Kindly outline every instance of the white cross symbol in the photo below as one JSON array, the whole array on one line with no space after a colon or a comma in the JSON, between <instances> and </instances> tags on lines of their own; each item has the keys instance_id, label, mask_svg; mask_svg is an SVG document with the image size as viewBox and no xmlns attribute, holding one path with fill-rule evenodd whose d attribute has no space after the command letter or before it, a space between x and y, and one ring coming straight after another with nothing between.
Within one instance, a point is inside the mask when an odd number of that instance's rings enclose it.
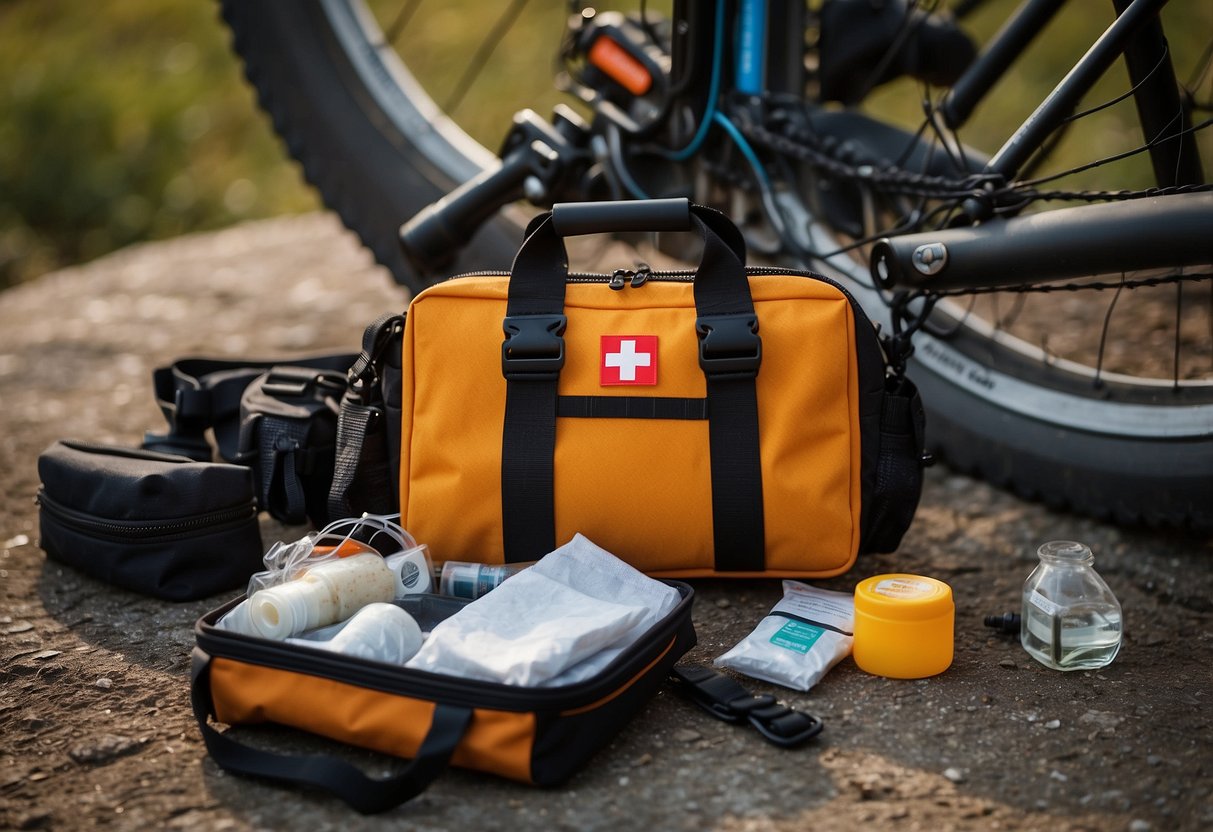
<instances>
[{"instance_id":1,"label":"white cross symbol","mask_svg":"<svg viewBox=\"0 0 1213 832\"><path fill-rule=\"evenodd\" d=\"M620 340L619 352L607 353L605 357L605 364L609 367L619 367L619 376L621 381L636 381L636 367L649 367L652 360L651 352L636 353L636 340Z\"/></svg>"}]
</instances>

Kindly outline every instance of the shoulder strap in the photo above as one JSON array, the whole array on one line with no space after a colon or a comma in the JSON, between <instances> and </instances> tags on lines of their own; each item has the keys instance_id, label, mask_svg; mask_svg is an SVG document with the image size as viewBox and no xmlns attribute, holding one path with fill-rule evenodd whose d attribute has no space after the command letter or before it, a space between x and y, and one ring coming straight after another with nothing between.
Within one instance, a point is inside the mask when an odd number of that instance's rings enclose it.
<instances>
[{"instance_id":1,"label":"shoulder strap","mask_svg":"<svg viewBox=\"0 0 1213 832\"><path fill-rule=\"evenodd\" d=\"M761 339L744 263L745 247L741 233L722 213L680 199L645 205L626 202L560 205L533 220L511 269L502 348L502 373L507 383L502 445L502 519L505 562L528 562L555 548L554 469L559 378L565 361L564 332L568 322L563 310L569 260L562 236L623 229L636 230L651 222L666 230L696 230L705 244L693 286L700 365L706 379L715 569L724 572L765 570L765 535L756 382L761 362Z\"/></svg>"},{"instance_id":2,"label":"shoulder strap","mask_svg":"<svg viewBox=\"0 0 1213 832\"><path fill-rule=\"evenodd\" d=\"M154 395L168 425L167 433L159 434L147 432L142 445L145 449L182 455L198 461L210 461L213 454L205 432L213 429L221 458L234 462L238 454L240 423L240 401L245 388L255 379L273 367L301 367L345 373L359 356L352 354L331 354L291 360L268 361L236 359L185 358L153 371Z\"/></svg>"}]
</instances>

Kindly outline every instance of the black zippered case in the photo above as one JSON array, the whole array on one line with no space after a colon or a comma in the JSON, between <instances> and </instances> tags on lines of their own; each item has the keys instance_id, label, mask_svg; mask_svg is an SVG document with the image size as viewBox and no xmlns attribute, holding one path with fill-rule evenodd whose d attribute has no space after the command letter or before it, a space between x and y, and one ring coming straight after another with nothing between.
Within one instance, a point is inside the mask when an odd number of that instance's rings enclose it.
<instances>
[{"instance_id":1,"label":"black zippered case","mask_svg":"<svg viewBox=\"0 0 1213 832\"><path fill-rule=\"evenodd\" d=\"M529 784L551 787L566 780L601 747L653 696L678 659L696 644L691 615L693 591L687 584L669 581L683 596L678 606L594 678L563 687L525 687L454 677L243 635L215 627L217 621L243 599L237 599L202 617L196 624L191 690L194 712L211 758L228 771L330 791L364 814L387 810L421 793L449 765L484 771ZM294 727L335 740L413 760L403 772L385 779L373 779L348 763L331 756L295 756L245 745L209 724L211 719L232 726L269 722ZM427 630L462 601L439 596L410 596L398 602Z\"/></svg>"},{"instance_id":2,"label":"black zippered case","mask_svg":"<svg viewBox=\"0 0 1213 832\"><path fill-rule=\"evenodd\" d=\"M238 587L262 566L262 549L251 471L243 466L198 462L182 456L60 439L39 456L38 467L42 486L36 497L40 507L41 545L49 557L101 580L162 599L180 601L201 598Z\"/></svg>"}]
</instances>

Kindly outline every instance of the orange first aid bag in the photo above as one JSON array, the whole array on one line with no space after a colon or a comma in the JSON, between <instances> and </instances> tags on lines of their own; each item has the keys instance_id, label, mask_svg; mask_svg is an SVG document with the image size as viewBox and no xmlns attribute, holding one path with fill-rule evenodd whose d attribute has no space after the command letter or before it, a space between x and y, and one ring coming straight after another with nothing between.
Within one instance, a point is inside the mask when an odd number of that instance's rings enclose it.
<instances>
[{"instance_id":1,"label":"orange first aid bag","mask_svg":"<svg viewBox=\"0 0 1213 832\"><path fill-rule=\"evenodd\" d=\"M922 484L923 416L913 385L888 367L875 327L844 289L818 274L746 267L743 236L723 214L684 200L564 204L532 221L510 274L476 274L449 279L418 294L409 306L401 335L399 385L392 380L389 409L400 406L398 492L402 522L438 559L504 563L533 561L580 532L637 568L655 576L687 578L714 576L823 578L845 572L861 552L895 550L914 513ZM695 271L614 275L569 274L563 237L590 232L693 230L704 240L703 260Z\"/></svg>"}]
</instances>

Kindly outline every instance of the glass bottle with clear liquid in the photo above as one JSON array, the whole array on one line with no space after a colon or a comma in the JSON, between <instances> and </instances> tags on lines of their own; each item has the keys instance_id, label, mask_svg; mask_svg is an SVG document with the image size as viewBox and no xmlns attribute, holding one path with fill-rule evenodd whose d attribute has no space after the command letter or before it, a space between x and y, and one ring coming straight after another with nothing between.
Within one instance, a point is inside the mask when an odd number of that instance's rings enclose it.
<instances>
[{"instance_id":1,"label":"glass bottle with clear liquid","mask_svg":"<svg viewBox=\"0 0 1213 832\"><path fill-rule=\"evenodd\" d=\"M1021 643L1029 655L1046 666L1058 670L1096 669L1108 665L1119 652L1123 628L1121 606L1111 590L1093 568L1094 556L1086 544L1070 541L1054 541L1042 545L1038 551L1040 562L1024 584L1021 623Z\"/></svg>"}]
</instances>

